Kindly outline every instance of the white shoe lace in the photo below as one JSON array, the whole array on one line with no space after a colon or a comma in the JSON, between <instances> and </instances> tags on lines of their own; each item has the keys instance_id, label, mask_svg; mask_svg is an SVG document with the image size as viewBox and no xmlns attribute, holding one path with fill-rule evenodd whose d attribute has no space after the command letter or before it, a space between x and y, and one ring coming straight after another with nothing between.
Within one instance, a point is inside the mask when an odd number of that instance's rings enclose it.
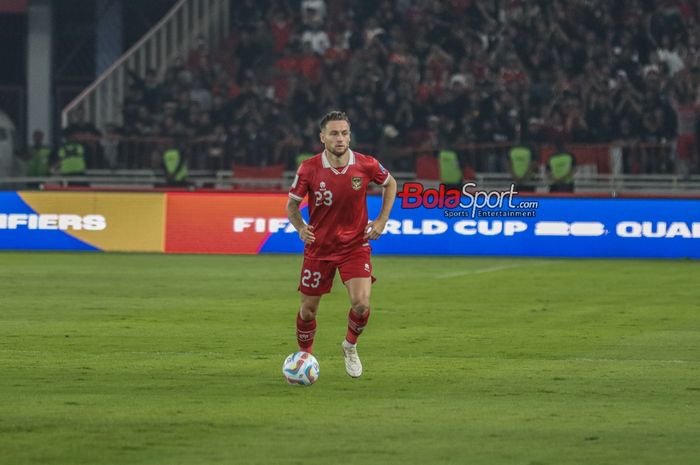
<instances>
[{"instance_id":1,"label":"white shoe lace","mask_svg":"<svg viewBox=\"0 0 700 465\"><path fill-rule=\"evenodd\" d=\"M359 363L359 359L357 351L355 347L350 347L345 349L347 358L349 359L350 363L355 364Z\"/></svg>"}]
</instances>

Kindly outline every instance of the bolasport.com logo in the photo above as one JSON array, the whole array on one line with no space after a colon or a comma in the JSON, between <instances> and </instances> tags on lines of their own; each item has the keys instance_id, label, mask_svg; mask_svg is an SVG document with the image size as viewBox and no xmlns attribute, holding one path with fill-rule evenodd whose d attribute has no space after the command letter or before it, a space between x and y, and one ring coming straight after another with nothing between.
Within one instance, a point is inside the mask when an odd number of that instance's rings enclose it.
<instances>
[{"instance_id":1,"label":"bolasport.com logo","mask_svg":"<svg viewBox=\"0 0 700 465\"><path fill-rule=\"evenodd\" d=\"M509 189L501 191L495 190L478 190L476 183L466 182L461 189L449 188L442 184L437 188L426 188L419 182L406 182L398 195L401 200L401 209L408 209L422 208L431 209L443 209L444 216L448 218L465 217L471 218L482 217L518 217L522 218L535 217L539 202L519 200L515 197L519 194L512 183Z\"/></svg>"}]
</instances>

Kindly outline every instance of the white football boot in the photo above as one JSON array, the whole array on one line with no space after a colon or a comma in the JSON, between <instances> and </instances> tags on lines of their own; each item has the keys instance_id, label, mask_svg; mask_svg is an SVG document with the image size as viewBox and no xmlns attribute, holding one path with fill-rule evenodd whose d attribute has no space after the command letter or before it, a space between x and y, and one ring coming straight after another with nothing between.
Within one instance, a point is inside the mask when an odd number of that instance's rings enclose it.
<instances>
[{"instance_id":1,"label":"white football boot","mask_svg":"<svg viewBox=\"0 0 700 465\"><path fill-rule=\"evenodd\" d=\"M359 378L362 374L362 364L359 357L357 352L356 345L350 344L348 341L344 340L341 345L344 357L345 364L345 368L348 375L354 378Z\"/></svg>"}]
</instances>

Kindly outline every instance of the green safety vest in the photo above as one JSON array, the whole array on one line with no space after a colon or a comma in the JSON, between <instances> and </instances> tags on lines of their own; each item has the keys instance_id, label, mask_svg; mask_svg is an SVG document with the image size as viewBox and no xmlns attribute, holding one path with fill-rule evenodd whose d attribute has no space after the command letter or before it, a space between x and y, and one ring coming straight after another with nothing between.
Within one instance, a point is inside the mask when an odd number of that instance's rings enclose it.
<instances>
[{"instance_id":1,"label":"green safety vest","mask_svg":"<svg viewBox=\"0 0 700 465\"><path fill-rule=\"evenodd\" d=\"M185 181L188 175L188 171L187 167L183 162L181 165L181 155L179 150L175 149L169 149L164 152L163 159L167 174L172 177L175 181L180 182Z\"/></svg>"},{"instance_id":2,"label":"green safety vest","mask_svg":"<svg viewBox=\"0 0 700 465\"><path fill-rule=\"evenodd\" d=\"M513 172L517 178L523 178L529 170L532 160L532 153L529 148L522 146L515 146L509 152L509 156L511 163ZM530 173L531 178L535 173Z\"/></svg>"},{"instance_id":3,"label":"green safety vest","mask_svg":"<svg viewBox=\"0 0 700 465\"><path fill-rule=\"evenodd\" d=\"M307 152L303 153L297 154L296 161L297 169L301 164L302 162L313 157L313 154Z\"/></svg>"},{"instance_id":4,"label":"green safety vest","mask_svg":"<svg viewBox=\"0 0 700 465\"><path fill-rule=\"evenodd\" d=\"M58 152L60 174L65 175L84 174L86 169L85 152L83 145L79 143L72 142L62 145Z\"/></svg>"},{"instance_id":5,"label":"green safety vest","mask_svg":"<svg viewBox=\"0 0 700 465\"><path fill-rule=\"evenodd\" d=\"M548 162L553 177L558 178L562 178L561 183L573 183L573 156L565 152L555 154L551 157Z\"/></svg>"},{"instance_id":6,"label":"green safety vest","mask_svg":"<svg viewBox=\"0 0 700 465\"><path fill-rule=\"evenodd\" d=\"M51 149L44 147L36 149L32 149L32 154L27 171L27 176L47 176L50 172L50 161Z\"/></svg>"},{"instance_id":7,"label":"green safety vest","mask_svg":"<svg viewBox=\"0 0 700 465\"><path fill-rule=\"evenodd\" d=\"M439 153L438 161L439 159L440 178L442 183L447 184L459 184L463 179L463 175L456 152L449 150L442 150Z\"/></svg>"}]
</instances>

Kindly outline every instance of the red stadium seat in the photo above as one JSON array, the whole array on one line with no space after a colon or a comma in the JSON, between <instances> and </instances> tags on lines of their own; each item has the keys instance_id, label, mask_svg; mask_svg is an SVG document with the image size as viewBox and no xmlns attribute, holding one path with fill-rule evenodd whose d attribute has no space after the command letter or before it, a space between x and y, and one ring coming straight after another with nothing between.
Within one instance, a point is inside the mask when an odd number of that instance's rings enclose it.
<instances>
[{"instance_id":1,"label":"red stadium seat","mask_svg":"<svg viewBox=\"0 0 700 465\"><path fill-rule=\"evenodd\" d=\"M416 160L416 178L426 180L440 180L440 171L438 159L434 157L429 155L421 155Z\"/></svg>"},{"instance_id":2,"label":"red stadium seat","mask_svg":"<svg viewBox=\"0 0 700 465\"><path fill-rule=\"evenodd\" d=\"M476 172L475 170L472 166L468 165L464 167L463 172L463 176L464 180L475 180L476 178Z\"/></svg>"}]
</instances>

